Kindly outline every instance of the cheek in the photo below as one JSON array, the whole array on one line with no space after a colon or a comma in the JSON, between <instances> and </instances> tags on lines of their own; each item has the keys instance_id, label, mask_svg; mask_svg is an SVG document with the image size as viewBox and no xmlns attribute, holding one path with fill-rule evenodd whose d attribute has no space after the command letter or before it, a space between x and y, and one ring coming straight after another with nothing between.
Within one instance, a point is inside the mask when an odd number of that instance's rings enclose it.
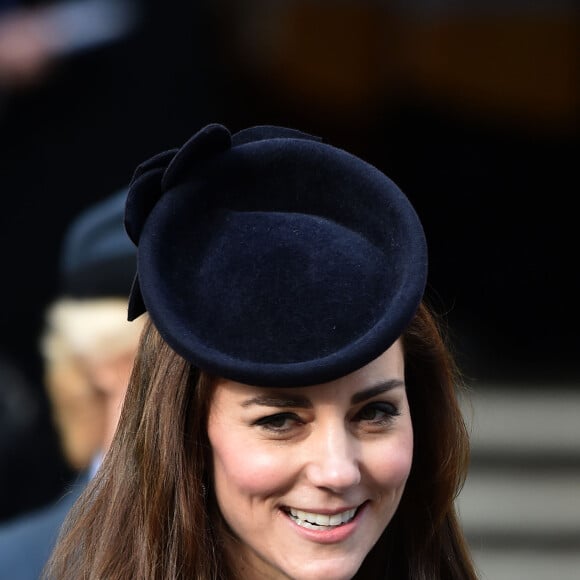
<instances>
[{"instance_id":1,"label":"cheek","mask_svg":"<svg viewBox=\"0 0 580 580\"><path fill-rule=\"evenodd\" d=\"M386 488L401 488L405 485L411 470L413 455L413 442L412 429L407 432L403 433L395 439L388 442L388 445L379 446L375 449L373 458L369 461L373 478L381 485Z\"/></svg>"},{"instance_id":2,"label":"cheek","mask_svg":"<svg viewBox=\"0 0 580 580\"><path fill-rule=\"evenodd\" d=\"M252 444L240 437L231 437L223 438L217 437L212 441L214 468L214 479L217 495L227 489L229 494L233 491L239 494L250 496L267 496L273 494L291 479L292 469L287 456L278 449L266 450L259 445Z\"/></svg>"}]
</instances>

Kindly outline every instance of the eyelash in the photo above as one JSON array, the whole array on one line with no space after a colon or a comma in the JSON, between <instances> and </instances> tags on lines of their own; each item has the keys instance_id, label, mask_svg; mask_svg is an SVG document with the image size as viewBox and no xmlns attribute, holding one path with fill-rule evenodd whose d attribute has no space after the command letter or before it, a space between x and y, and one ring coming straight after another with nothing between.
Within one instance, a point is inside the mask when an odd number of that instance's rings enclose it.
<instances>
[{"instance_id":1,"label":"eyelash","mask_svg":"<svg viewBox=\"0 0 580 580\"><path fill-rule=\"evenodd\" d=\"M399 409L392 403L377 401L367 405L360 410L355 417L361 417L363 413L369 410L379 412L383 414L382 418L378 419L360 419L363 420L368 421L376 425L385 425L391 422L396 417L400 415Z\"/></svg>"},{"instance_id":2,"label":"eyelash","mask_svg":"<svg viewBox=\"0 0 580 580\"><path fill-rule=\"evenodd\" d=\"M303 422L300 417L293 413L286 412L284 413L279 413L263 417L255 421L254 425L264 428L264 429L278 433L284 433L290 430L292 428L276 427L274 424L281 421L285 423L288 420L292 420L296 424L302 424Z\"/></svg>"},{"instance_id":3,"label":"eyelash","mask_svg":"<svg viewBox=\"0 0 580 580\"><path fill-rule=\"evenodd\" d=\"M353 418L359 422L367 422L374 426L386 426L396 417L400 415L400 412L396 406L390 403L380 401L371 403L361 409ZM279 434L286 433L292 429L294 425L304 424L304 422L296 413L284 412L263 417L255 421L254 425ZM383 414L382 418L376 419L363 418L363 413L370 411ZM275 423L285 423L292 420L293 425L289 427L275 426Z\"/></svg>"}]
</instances>

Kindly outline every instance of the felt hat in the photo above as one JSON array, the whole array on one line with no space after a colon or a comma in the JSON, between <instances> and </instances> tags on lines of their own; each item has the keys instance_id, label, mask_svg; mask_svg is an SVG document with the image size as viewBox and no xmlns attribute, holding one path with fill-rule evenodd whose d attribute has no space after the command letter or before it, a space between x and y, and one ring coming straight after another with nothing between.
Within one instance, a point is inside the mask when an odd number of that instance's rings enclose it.
<instances>
[{"instance_id":1,"label":"felt hat","mask_svg":"<svg viewBox=\"0 0 580 580\"><path fill-rule=\"evenodd\" d=\"M128 236L124 226L124 215L127 190L123 189L81 211L71 223L65 233L62 245L60 259L60 295L77 299L116 297L128 297L136 271L136 248Z\"/></svg>"},{"instance_id":2,"label":"felt hat","mask_svg":"<svg viewBox=\"0 0 580 580\"><path fill-rule=\"evenodd\" d=\"M155 155L137 168L130 183L125 216L127 232L138 248L138 270L129 302L129 320L147 311L163 338L179 354L208 373L255 386L303 386L330 381L357 370L386 351L408 326L423 296L427 274L427 248L422 226L409 200L385 174L354 155L293 129L269 126L252 127L232 135L223 125L212 124L203 128L180 148Z\"/></svg>"}]
</instances>

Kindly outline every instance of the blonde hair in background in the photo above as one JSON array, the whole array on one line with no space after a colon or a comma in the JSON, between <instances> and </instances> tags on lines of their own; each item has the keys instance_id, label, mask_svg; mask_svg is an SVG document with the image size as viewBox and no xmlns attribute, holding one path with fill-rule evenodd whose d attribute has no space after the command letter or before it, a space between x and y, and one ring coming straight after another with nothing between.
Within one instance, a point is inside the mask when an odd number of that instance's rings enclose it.
<instances>
[{"instance_id":1,"label":"blonde hair in background","mask_svg":"<svg viewBox=\"0 0 580 580\"><path fill-rule=\"evenodd\" d=\"M40 347L44 362L44 381L51 404L53 420L60 438L61 446L66 459L73 468L79 470L87 468L96 454L102 450L111 428L107 420L107 398L114 382L125 387L143 326L147 317L143 316L132 322L127 322L127 300L122 298L74 299L65 298L58 300L47 309L45 330L41 340Z\"/></svg>"}]
</instances>

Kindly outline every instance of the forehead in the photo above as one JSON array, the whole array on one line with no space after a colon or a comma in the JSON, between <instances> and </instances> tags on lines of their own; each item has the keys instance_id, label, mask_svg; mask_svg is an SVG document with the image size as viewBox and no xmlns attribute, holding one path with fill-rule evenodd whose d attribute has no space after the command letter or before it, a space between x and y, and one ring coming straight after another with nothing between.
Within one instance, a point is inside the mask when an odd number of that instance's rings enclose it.
<instances>
[{"instance_id":1,"label":"forehead","mask_svg":"<svg viewBox=\"0 0 580 580\"><path fill-rule=\"evenodd\" d=\"M327 383L303 387L258 387L241 383L224 378L216 378L213 391L212 404L218 402L236 401L243 405L245 400L250 400L254 397L268 393L282 394L288 398L289 402L298 400L332 396L335 401L341 394L349 398L359 390L371 387L386 381L397 381L404 384L404 359L400 338L384 353L374 360L354 372Z\"/></svg>"}]
</instances>

